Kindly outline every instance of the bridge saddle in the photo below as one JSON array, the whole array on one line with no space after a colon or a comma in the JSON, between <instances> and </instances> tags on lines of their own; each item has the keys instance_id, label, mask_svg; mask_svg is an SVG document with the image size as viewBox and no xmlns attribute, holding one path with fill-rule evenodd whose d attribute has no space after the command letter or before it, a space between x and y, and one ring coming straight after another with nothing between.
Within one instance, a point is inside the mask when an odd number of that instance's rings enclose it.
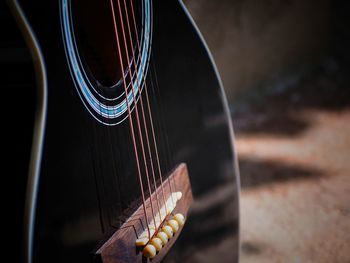
<instances>
[{"instance_id":1,"label":"bridge saddle","mask_svg":"<svg viewBox=\"0 0 350 263\"><path fill-rule=\"evenodd\" d=\"M150 261L157 263L161 261L175 242L183 228L188 211L193 200L191 187L186 164L183 163L178 165L156 190L145 201L147 220L145 220L145 215L142 204L137 204L133 212L121 227L117 230L108 238L103 241L95 251L93 257L95 262L114 263L138 262L142 263ZM160 208L158 212L154 214L150 213L151 202L155 202L155 196L161 197ZM146 226L146 221L150 224Z\"/></svg>"},{"instance_id":2,"label":"bridge saddle","mask_svg":"<svg viewBox=\"0 0 350 263\"><path fill-rule=\"evenodd\" d=\"M158 213L156 213L154 219L150 222L148 227L144 231L135 242L136 246L143 247L143 254L145 257L152 258L161 250L163 246L167 244L169 239L173 237L173 236L184 224L185 219L183 215L179 213L173 216L171 215L175 208L177 203L182 197L182 192L173 192L162 207Z\"/></svg>"}]
</instances>

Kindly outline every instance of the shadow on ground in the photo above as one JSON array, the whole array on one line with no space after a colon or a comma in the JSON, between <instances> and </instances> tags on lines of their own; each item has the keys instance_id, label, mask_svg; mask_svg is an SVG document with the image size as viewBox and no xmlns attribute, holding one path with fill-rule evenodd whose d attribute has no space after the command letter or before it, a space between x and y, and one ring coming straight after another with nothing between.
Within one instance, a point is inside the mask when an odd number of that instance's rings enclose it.
<instances>
[{"instance_id":1,"label":"shadow on ground","mask_svg":"<svg viewBox=\"0 0 350 263\"><path fill-rule=\"evenodd\" d=\"M245 159L244 158L239 160L240 167L240 171L243 176L241 178L241 186L244 188L249 188L259 186L276 182L285 182L295 180L306 180L308 179L313 180L325 175L321 171L316 169L302 167L295 165L284 164L280 162Z\"/></svg>"},{"instance_id":2,"label":"shadow on ground","mask_svg":"<svg viewBox=\"0 0 350 263\"><path fill-rule=\"evenodd\" d=\"M237 101L233 103L234 107L232 114L235 130L238 140L248 135L251 138L264 140L264 136L281 137L292 140L299 136L309 128L313 120L308 117L308 112L322 111L323 112L340 112L350 109L350 90L348 87L350 76L347 69L342 68L334 60L330 60L312 69L287 78L269 87L259 89L251 90L237 98ZM299 165L278 160L253 159L245 156L241 158L239 151L238 153L241 177L241 184L243 188L249 188L279 182L286 182L296 180L314 180L325 175L323 172L310 167L304 167Z\"/></svg>"},{"instance_id":3,"label":"shadow on ground","mask_svg":"<svg viewBox=\"0 0 350 263\"><path fill-rule=\"evenodd\" d=\"M347 85L348 85L350 78L347 70L340 69L336 61L329 59L321 65L313 69L309 69L276 82L275 84L266 88L258 88L247 92L238 96L237 100L233 102L234 106L232 116L234 120L236 135L271 134L286 136L297 136L309 127L309 122L300 115L300 112L309 110L341 111L350 108L350 90Z\"/></svg>"},{"instance_id":4,"label":"shadow on ground","mask_svg":"<svg viewBox=\"0 0 350 263\"><path fill-rule=\"evenodd\" d=\"M241 245L240 263L312 262L326 263L331 262L350 262L349 238L350 220L347 211L349 196L349 156L350 106L349 71L337 69L335 63L331 73L322 67L293 80L287 80L283 83L264 89L257 89L247 94L233 111L233 120L237 137L237 149L240 167L242 188L240 201Z\"/></svg>"}]
</instances>

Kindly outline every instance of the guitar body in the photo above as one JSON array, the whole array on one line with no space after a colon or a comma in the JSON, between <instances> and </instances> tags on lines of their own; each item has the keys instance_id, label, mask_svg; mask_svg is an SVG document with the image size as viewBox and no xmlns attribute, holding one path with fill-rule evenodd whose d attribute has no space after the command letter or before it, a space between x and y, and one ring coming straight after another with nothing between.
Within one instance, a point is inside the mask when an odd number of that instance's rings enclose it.
<instances>
[{"instance_id":1,"label":"guitar body","mask_svg":"<svg viewBox=\"0 0 350 263\"><path fill-rule=\"evenodd\" d=\"M108 111L104 117L99 116L80 89L74 72L75 64L69 54L69 36L65 30L69 27L64 20L64 8L70 1L23 1L11 5L34 54L38 81L37 98L37 109L25 204L24 256L25 262L99 262L93 255L100 245L122 226L133 204L140 202L141 198L137 166L130 127L129 115L126 110L120 118L110 118ZM187 165L192 190L193 198L183 230L164 258L163 262L237 262L239 249L238 192L239 188L233 141L233 133L224 92L215 68L205 45L182 3L176 0L149 2L151 11L143 14L144 31L147 31L147 14L153 16L148 20L151 31L149 48L145 51L148 61L140 71L147 71L148 94L158 153L154 153L155 146L151 147L154 167L158 158L164 178L181 162ZM136 114L137 109L142 123L141 102L147 110L145 89L140 86L139 107L131 112L140 160L142 167L142 152ZM96 71L99 66L92 66L93 60L86 55L79 63L90 65L90 74L102 78L103 74ZM91 37L87 39L79 39L74 42L78 50L88 50L90 45L84 45L84 41L92 44ZM123 94L123 89L104 89L101 84L100 90L104 94L119 92ZM151 125L148 121L144 129L148 129L148 137L152 137ZM98 24L101 19L92 16L89 23ZM139 124L146 146L146 133ZM103 84L114 83L106 76ZM147 0L138 9L147 8ZM74 16L76 3L69 15ZM83 8L89 1L80 1ZM147 33L139 32L140 40ZM31 30L23 22L24 16ZM146 111L146 120L151 115ZM92 30L93 34L98 34L98 30ZM143 182L147 193L147 184Z\"/></svg>"}]
</instances>

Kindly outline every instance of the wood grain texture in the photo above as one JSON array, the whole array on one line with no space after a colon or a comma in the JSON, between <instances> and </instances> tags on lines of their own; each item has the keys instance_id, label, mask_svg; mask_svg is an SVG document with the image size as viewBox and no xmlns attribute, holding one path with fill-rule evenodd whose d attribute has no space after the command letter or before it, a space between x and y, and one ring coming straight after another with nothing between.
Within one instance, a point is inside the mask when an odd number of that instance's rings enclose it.
<instances>
[{"instance_id":1,"label":"wood grain texture","mask_svg":"<svg viewBox=\"0 0 350 263\"><path fill-rule=\"evenodd\" d=\"M135 241L146 228L143 207L141 203L136 210L116 232L94 252L94 262L112 263L141 262L160 262L164 257L175 242L181 232L183 227L180 228L163 248L159 252L156 257L150 260L142 256L142 249L136 247ZM182 197L178 202L172 214L180 213L187 217L188 211L193 200L191 187L187 168L186 164L182 163L176 167L167 179L163 181L163 189L166 200L170 197L171 192L180 191L183 193ZM161 204L163 204L162 188L159 186L152 196L153 196L152 200L154 207L157 207L155 198L157 193ZM151 202L150 198L146 199L147 216L149 223L153 219L150 206ZM170 182L171 188L169 185Z\"/></svg>"}]
</instances>

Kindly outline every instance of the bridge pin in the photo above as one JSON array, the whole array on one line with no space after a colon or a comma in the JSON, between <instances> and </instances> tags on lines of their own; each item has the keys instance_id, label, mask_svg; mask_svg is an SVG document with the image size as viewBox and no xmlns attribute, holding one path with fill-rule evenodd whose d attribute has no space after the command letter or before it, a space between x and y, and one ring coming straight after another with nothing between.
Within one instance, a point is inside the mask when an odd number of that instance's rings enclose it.
<instances>
[{"instance_id":1,"label":"bridge pin","mask_svg":"<svg viewBox=\"0 0 350 263\"><path fill-rule=\"evenodd\" d=\"M162 227L162 231L166 234L169 239L173 236L173 230L170 226L166 225Z\"/></svg>"},{"instance_id":2,"label":"bridge pin","mask_svg":"<svg viewBox=\"0 0 350 263\"><path fill-rule=\"evenodd\" d=\"M154 258L156 255L156 250L155 246L151 245L153 244L149 244L145 246L143 250L143 256L147 258Z\"/></svg>"},{"instance_id":3,"label":"bridge pin","mask_svg":"<svg viewBox=\"0 0 350 263\"><path fill-rule=\"evenodd\" d=\"M173 219L172 219L167 222L167 223L172 229L175 234L178 230L179 228L179 225L177 221Z\"/></svg>"},{"instance_id":4,"label":"bridge pin","mask_svg":"<svg viewBox=\"0 0 350 263\"><path fill-rule=\"evenodd\" d=\"M157 233L157 237L161 240L163 245L164 245L168 242L168 238L167 234L161 231Z\"/></svg>"},{"instance_id":5,"label":"bridge pin","mask_svg":"<svg viewBox=\"0 0 350 263\"><path fill-rule=\"evenodd\" d=\"M175 220L176 220L179 226L183 226L185 221L185 220L184 216L180 213L176 214L173 216L174 221Z\"/></svg>"},{"instance_id":6,"label":"bridge pin","mask_svg":"<svg viewBox=\"0 0 350 263\"><path fill-rule=\"evenodd\" d=\"M161 250L162 246L162 240L160 238L156 237L154 238L150 241L151 245L153 245L156 249L157 253L158 252Z\"/></svg>"}]
</instances>

